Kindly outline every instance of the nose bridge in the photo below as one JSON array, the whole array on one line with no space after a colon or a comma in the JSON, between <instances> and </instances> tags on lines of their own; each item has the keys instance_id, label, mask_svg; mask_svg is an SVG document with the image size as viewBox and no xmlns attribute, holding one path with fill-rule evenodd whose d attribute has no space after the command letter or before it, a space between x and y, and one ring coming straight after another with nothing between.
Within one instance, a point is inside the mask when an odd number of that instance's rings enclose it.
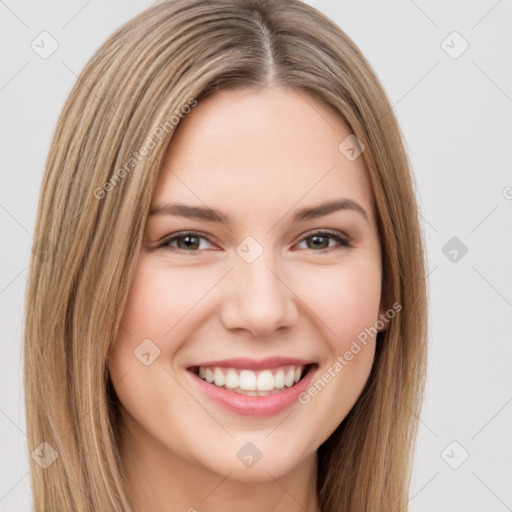
<instances>
[{"instance_id":1,"label":"nose bridge","mask_svg":"<svg viewBox=\"0 0 512 512\"><path fill-rule=\"evenodd\" d=\"M243 253L237 260L230 275L223 320L227 328L241 328L249 330L255 334L267 334L281 327L292 325L296 321L297 313L293 294L280 275L280 266L270 250L263 251L256 259L245 258Z\"/></svg>"}]
</instances>

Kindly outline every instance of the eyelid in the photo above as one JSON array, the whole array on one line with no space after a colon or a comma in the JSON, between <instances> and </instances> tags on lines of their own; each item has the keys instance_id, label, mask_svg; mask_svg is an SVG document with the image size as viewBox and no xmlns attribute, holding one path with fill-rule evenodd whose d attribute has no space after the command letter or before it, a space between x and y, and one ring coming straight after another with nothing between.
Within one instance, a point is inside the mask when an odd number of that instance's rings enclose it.
<instances>
[{"instance_id":1,"label":"eyelid","mask_svg":"<svg viewBox=\"0 0 512 512\"><path fill-rule=\"evenodd\" d=\"M350 237L345 234L342 232L337 230L325 228L325 229L319 228L321 229L314 229L303 234L300 239L299 241L303 241L304 239L317 234L323 235L328 234L326 235L331 235L335 237L339 237L347 241L347 242L350 241Z\"/></svg>"}]
</instances>

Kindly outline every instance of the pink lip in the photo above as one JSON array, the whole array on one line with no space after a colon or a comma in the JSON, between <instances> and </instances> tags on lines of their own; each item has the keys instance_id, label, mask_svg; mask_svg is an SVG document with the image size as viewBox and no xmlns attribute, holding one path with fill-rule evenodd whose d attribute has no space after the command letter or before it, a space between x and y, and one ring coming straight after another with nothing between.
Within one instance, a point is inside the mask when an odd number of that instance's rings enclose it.
<instances>
[{"instance_id":1,"label":"pink lip","mask_svg":"<svg viewBox=\"0 0 512 512\"><path fill-rule=\"evenodd\" d=\"M298 401L298 396L307 389L311 382L316 371L317 367L312 367L308 372L305 377L292 387L280 392L265 396L249 396L220 388L201 379L191 371L186 372L190 377L209 398L230 411L242 415L254 417L267 417L275 415L283 411L294 403ZM231 367L232 362L241 360L230 360L230 365L225 365ZM219 362L215 362L215 366L219 366ZM302 363L287 363L290 364L304 364ZM288 359L285 361L298 361Z\"/></svg>"},{"instance_id":2,"label":"pink lip","mask_svg":"<svg viewBox=\"0 0 512 512\"><path fill-rule=\"evenodd\" d=\"M301 365L305 366L309 364L314 364L314 361L294 358L278 357L271 357L260 360L256 360L247 358L237 358L213 361L203 362L188 366L188 369L201 366L204 367L221 367L245 369L257 370L270 369L288 365Z\"/></svg>"}]
</instances>

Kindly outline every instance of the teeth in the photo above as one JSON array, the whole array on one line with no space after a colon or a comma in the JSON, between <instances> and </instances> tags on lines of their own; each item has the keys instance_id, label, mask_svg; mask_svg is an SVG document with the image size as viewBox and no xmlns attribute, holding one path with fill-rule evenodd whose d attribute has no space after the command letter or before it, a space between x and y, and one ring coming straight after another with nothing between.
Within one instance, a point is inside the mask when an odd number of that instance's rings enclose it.
<instances>
[{"instance_id":1,"label":"teeth","mask_svg":"<svg viewBox=\"0 0 512 512\"><path fill-rule=\"evenodd\" d=\"M238 384L239 380L237 372L233 369L228 369L226 377L226 388L238 388Z\"/></svg>"},{"instance_id":2,"label":"teeth","mask_svg":"<svg viewBox=\"0 0 512 512\"><path fill-rule=\"evenodd\" d=\"M270 370L266 370L259 373L257 377L256 388L260 391L269 391L275 388L274 378Z\"/></svg>"},{"instance_id":3,"label":"teeth","mask_svg":"<svg viewBox=\"0 0 512 512\"><path fill-rule=\"evenodd\" d=\"M238 370L233 368L213 367L199 367L198 374L201 379L218 387L222 387L228 389L251 396L263 396L277 392L285 387L291 387L299 381L305 366L290 365L270 370L254 371L246 369Z\"/></svg>"},{"instance_id":4,"label":"teeth","mask_svg":"<svg viewBox=\"0 0 512 512\"><path fill-rule=\"evenodd\" d=\"M214 382L216 386L220 387L224 385L225 383L225 377L224 373L219 369L221 368L215 368L214 373Z\"/></svg>"},{"instance_id":5,"label":"teeth","mask_svg":"<svg viewBox=\"0 0 512 512\"><path fill-rule=\"evenodd\" d=\"M239 383L238 387L242 390L251 391L256 391L256 384L257 380L256 375L253 371L249 370L241 370L239 377Z\"/></svg>"},{"instance_id":6,"label":"teeth","mask_svg":"<svg viewBox=\"0 0 512 512\"><path fill-rule=\"evenodd\" d=\"M295 372L293 368L290 368L285 375L285 385L288 387L292 386L294 381Z\"/></svg>"},{"instance_id":7,"label":"teeth","mask_svg":"<svg viewBox=\"0 0 512 512\"><path fill-rule=\"evenodd\" d=\"M274 377L274 387L278 389L280 389L284 387L285 383L285 375L283 370L279 369L276 373Z\"/></svg>"}]
</instances>

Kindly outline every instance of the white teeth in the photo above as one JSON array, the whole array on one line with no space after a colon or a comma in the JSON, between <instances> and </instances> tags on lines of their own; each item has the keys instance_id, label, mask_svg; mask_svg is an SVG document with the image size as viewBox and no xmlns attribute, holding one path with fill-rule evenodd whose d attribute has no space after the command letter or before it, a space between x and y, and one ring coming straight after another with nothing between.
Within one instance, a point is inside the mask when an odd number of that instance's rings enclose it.
<instances>
[{"instance_id":1,"label":"white teeth","mask_svg":"<svg viewBox=\"0 0 512 512\"><path fill-rule=\"evenodd\" d=\"M285 377L283 369L279 369L276 373L274 377L274 387L278 389L280 389L284 387L285 383Z\"/></svg>"},{"instance_id":2,"label":"white teeth","mask_svg":"<svg viewBox=\"0 0 512 512\"><path fill-rule=\"evenodd\" d=\"M275 388L274 378L270 370L266 370L259 373L257 377L257 387L258 391L269 391Z\"/></svg>"},{"instance_id":3,"label":"white teeth","mask_svg":"<svg viewBox=\"0 0 512 512\"><path fill-rule=\"evenodd\" d=\"M294 381L295 372L293 368L290 368L287 372L285 376L285 385L288 387L292 386Z\"/></svg>"},{"instance_id":4,"label":"white teeth","mask_svg":"<svg viewBox=\"0 0 512 512\"><path fill-rule=\"evenodd\" d=\"M256 391L256 375L253 371L249 370L241 370L239 377L239 388L243 390L250 391Z\"/></svg>"},{"instance_id":5,"label":"white teeth","mask_svg":"<svg viewBox=\"0 0 512 512\"><path fill-rule=\"evenodd\" d=\"M244 394L251 396L263 396L277 392L285 387L289 388L299 381L305 366L289 365L272 370L268 369L256 372L251 370L246 369L238 370L233 368L215 367L199 367L198 372L199 377L203 380L218 387L223 387Z\"/></svg>"},{"instance_id":6,"label":"white teeth","mask_svg":"<svg viewBox=\"0 0 512 512\"><path fill-rule=\"evenodd\" d=\"M216 386L220 387L224 385L225 383L225 377L224 373L219 369L221 368L215 368L214 373L214 382Z\"/></svg>"},{"instance_id":7,"label":"white teeth","mask_svg":"<svg viewBox=\"0 0 512 512\"><path fill-rule=\"evenodd\" d=\"M232 388L230 389L238 388L238 383L239 381L237 372L233 369L228 369L226 377L226 388Z\"/></svg>"}]
</instances>

